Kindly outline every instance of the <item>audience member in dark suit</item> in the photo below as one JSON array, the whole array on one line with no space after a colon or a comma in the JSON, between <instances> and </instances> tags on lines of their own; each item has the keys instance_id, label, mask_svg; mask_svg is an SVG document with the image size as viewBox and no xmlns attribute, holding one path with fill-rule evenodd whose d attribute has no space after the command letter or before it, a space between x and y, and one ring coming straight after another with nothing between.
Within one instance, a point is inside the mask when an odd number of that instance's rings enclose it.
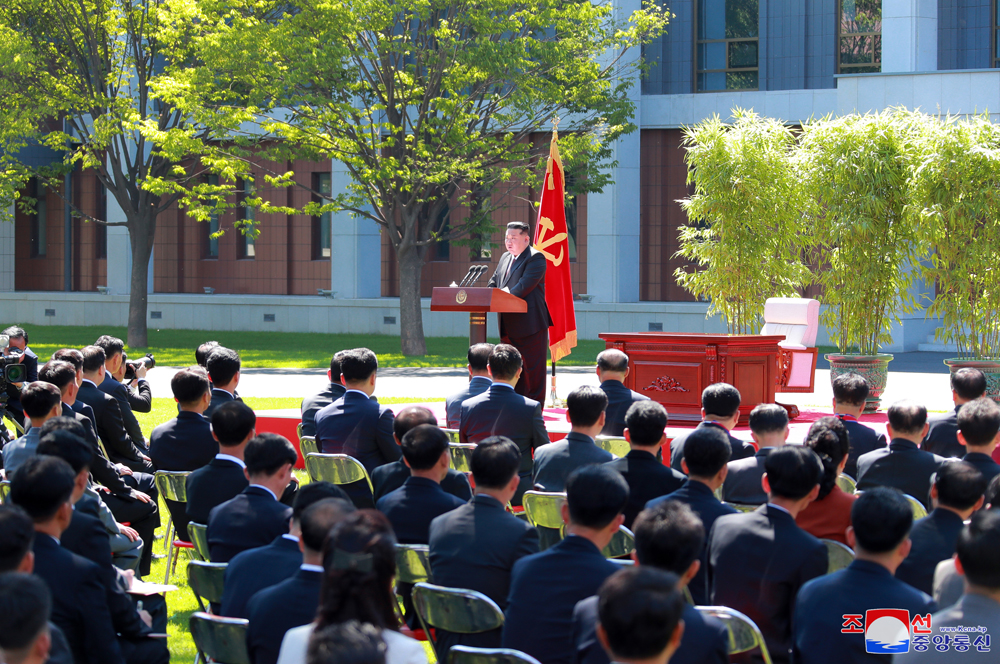
<instances>
[{"instance_id":1,"label":"audience member in dark suit","mask_svg":"<svg viewBox=\"0 0 1000 664\"><path fill-rule=\"evenodd\" d=\"M240 399L235 392L240 379L241 363L239 355L236 351L218 345L210 351L206 363L212 386L211 399L208 408L204 411L203 416L210 420L216 409L226 403Z\"/></svg>"},{"instance_id":2,"label":"audience member in dark suit","mask_svg":"<svg viewBox=\"0 0 1000 664\"><path fill-rule=\"evenodd\" d=\"M506 511L505 506L517 491L519 484L520 451L511 440L499 436L481 440L472 454L471 465L477 492L472 501L436 518L431 522L429 539L431 575L434 584L478 591L489 597L502 609L506 609L512 569L517 560L539 551L539 537L534 527ZM442 656L454 645L494 648L501 646L501 629L481 634L456 634L439 630L437 634L437 647Z\"/></svg>"},{"instance_id":3,"label":"audience member in dark suit","mask_svg":"<svg viewBox=\"0 0 1000 664\"><path fill-rule=\"evenodd\" d=\"M374 498L376 502L386 495L401 487L411 475L409 466L401 459L378 467L371 474ZM438 425L437 419L429 409L421 406L409 406L402 409L393 421L393 436L397 445L401 444L401 440L409 430L421 424ZM472 496L472 490L465 473L449 468L447 474L440 484L442 490L467 502Z\"/></svg>"},{"instance_id":4,"label":"audience member in dark suit","mask_svg":"<svg viewBox=\"0 0 1000 664\"><path fill-rule=\"evenodd\" d=\"M857 421L864 409L869 393L869 386L866 379L855 373L846 373L837 377L832 384L834 397L833 402L835 416L843 422L849 435L850 450L844 472L853 479L858 480L858 459L869 452L886 447L885 437Z\"/></svg>"},{"instance_id":5,"label":"audience member in dark suit","mask_svg":"<svg viewBox=\"0 0 1000 664\"><path fill-rule=\"evenodd\" d=\"M741 459L754 456L755 450L753 446L734 437L729 432L738 423L741 398L738 390L731 385L724 383L715 383L704 389L701 399L703 420L695 430L710 427L719 429L726 433L731 447L731 460ZM676 437L671 442L671 459L670 466L680 472L686 441L693 431Z\"/></svg>"},{"instance_id":6,"label":"audience member in dark suit","mask_svg":"<svg viewBox=\"0 0 1000 664\"><path fill-rule=\"evenodd\" d=\"M50 653L53 644L48 622L52 606L51 594L43 581L37 577L27 573L13 573L0 574L0 652L4 653L4 660L11 664L44 664L50 660Z\"/></svg>"},{"instance_id":7,"label":"audience member in dark suit","mask_svg":"<svg viewBox=\"0 0 1000 664\"><path fill-rule=\"evenodd\" d=\"M625 387L623 383L629 373L628 356L619 349L607 349L598 354L596 373L601 382L600 389L604 391L608 398L608 405L606 411L606 419L601 435L622 436L626 424L625 420L626 414L632 405L637 402L649 400L648 397Z\"/></svg>"},{"instance_id":8,"label":"audience member in dark suit","mask_svg":"<svg viewBox=\"0 0 1000 664\"><path fill-rule=\"evenodd\" d=\"M683 470L688 474L688 481L676 491L648 502L645 508L653 509L667 501L674 500L688 505L701 519L706 533L710 533L714 522L721 516L737 514L737 510L723 503L717 499L714 492L722 486L728 472L728 463L731 453L731 447L724 431L717 427L703 427L691 433L682 461ZM707 551L703 546L700 556L701 565L687 586L696 605L709 605L707 569Z\"/></svg>"},{"instance_id":9,"label":"audience member in dark suit","mask_svg":"<svg viewBox=\"0 0 1000 664\"><path fill-rule=\"evenodd\" d=\"M489 389L492 383L487 361L493 349L493 344L481 343L470 347L468 353L468 368L470 380L466 388L446 398L446 412L447 428L458 429L460 425L462 404L465 400L478 395Z\"/></svg>"},{"instance_id":10,"label":"audience member in dark suit","mask_svg":"<svg viewBox=\"0 0 1000 664\"><path fill-rule=\"evenodd\" d=\"M249 484L245 471L246 467L244 460L245 449L249 441L256 436L256 418L253 410L242 402L234 401L222 406L213 413L210 430L220 450L208 464L192 472L186 480L187 505L186 510L189 521L207 525L210 512L216 507L240 494Z\"/></svg>"},{"instance_id":11,"label":"audience member in dark suit","mask_svg":"<svg viewBox=\"0 0 1000 664\"><path fill-rule=\"evenodd\" d=\"M569 664L576 659L572 633L574 608L579 601L595 594L603 581L621 568L604 558L601 551L618 531L624 520L623 512L628 500L628 486L620 474L603 466L592 465L579 468L569 478L566 485L567 499L562 508L562 516L567 525L567 537L546 551L522 558L514 564L502 638L502 646L522 651L547 664Z\"/></svg>"},{"instance_id":12,"label":"audience member in dark suit","mask_svg":"<svg viewBox=\"0 0 1000 664\"><path fill-rule=\"evenodd\" d=\"M305 485L296 495L288 533L281 535L265 546L244 551L230 560L225 573L224 591L221 606L221 615L247 619L249 599L259 591L273 586L292 577L300 567L303 561L300 547L302 514L311 506L328 498L339 499L342 510L341 518L356 510L342 489L328 482L312 482Z\"/></svg>"},{"instance_id":13,"label":"audience member in dark suit","mask_svg":"<svg viewBox=\"0 0 1000 664\"><path fill-rule=\"evenodd\" d=\"M507 344L499 344L490 352L489 367L494 381L488 391L464 401L460 421L460 440L464 443L475 443L492 436L503 436L512 440L521 451L520 486L512 501L512 505L520 505L523 492L532 488L532 451L550 442L542 416L542 404L515 393L513 388L522 374L522 358L517 349Z\"/></svg>"},{"instance_id":14,"label":"audience member in dark suit","mask_svg":"<svg viewBox=\"0 0 1000 664\"><path fill-rule=\"evenodd\" d=\"M987 385L985 375L976 368L962 368L950 375L950 380L955 408L946 414L933 416L928 419L928 428L920 445L920 449L945 458L962 458L966 451L957 438L958 428L958 413L964 404L984 396Z\"/></svg>"},{"instance_id":15,"label":"audience member in dark suit","mask_svg":"<svg viewBox=\"0 0 1000 664\"><path fill-rule=\"evenodd\" d=\"M848 542L855 552L856 558L847 568L809 581L798 592L792 624L793 632L793 656L797 664L838 664L881 661L887 657L867 653L864 629L866 613L870 609L892 608L908 610L910 617L929 614L936 609L931 597L892 577L910 550L910 541L907 536L912 522L912 510L900 492L892 488L877 487L860 495L852 508ZM861 622L850 624L848 616L854 617Z\"/></svg>"},{"instance_id":16,"label":"audience member in dark suit","mask_svg":"<svg viewBox=\"0 0 1000 664\"><path fill-rule=\"evenodd\" d=\"M12 476L25 461L35 454L39 439L39 428L47 421L60 416L62 411L61 395L57 387L49 383L37 381L24 388L21 394L22 406L30 424L25 433L16 439L6 443L2 448L3 466L7 476Z\"/></svg>"},{"instance_id":17,"label":"audience member in dark suit","mask_svg":"<svg viewBox=\"0 0 1000 664\"><path fill-rule=\"evenodd\" d=\"M817 499L811 503L796 516L796 523L804 530L818 539L830 539L847 545L846 531L850 526L850 515L852 506L857 497L855 494L847 494L838 487L836 482L846 463L850 446L848 434L843 422L835 417L823 417L816 421L809 429L804 445L814 451L823 463L824 472Z\"/></svg>"},{"instance_id":18,"label":"audience member in dark suit","mask_svg":"<svg viewBox=\"0 0 1000 664\"><path fill-rule=\"evenodd\" d=\"M17 326L11 326L3 331L2 335L7 336L10 347L23 351L23 358L20 363L24 366L26 372L24 386L38 380L38 357L28 346L28 334L24 329ZM24 423L25 415L20 402L20 390L13 384L8 384L6 388L8 399L6 406L8 412L18 423ZM1 421L0 426L4 426Z\"/></svg>"},{"instance_id":19,"label":"audience member in dark suit","mask_svg":"<svg viewBox=\"0 0 1000 664\"><path fill-rule=\"evenodd\" d=\"M665 432L668 417L667 412L659 403L646 399L632 404L625 416L626 427L623 432L630 445L630 452L624 457L610 461L605 464L622 474L629 486L629 499L625 511L625 526L630 529L636 517L650 500L671 493L681 487L688 480L683 474L664 465L657 456L666 439Z\"/></svg>"},{"instance_id":20,"label":"audience member in dark suit","mask_svg":"<svg viewBox=\"0 0 1000 664\"><path fill-rule=\"evenodd\" d=\"M279 502L278 496L288 484L298 454L287 439L276 434L262 433L248 442L245 452L245 460L249 486L234 498L214 508L209 515L207 534L212 562L227 562L240 552L265 545L287 532L292 509Z\"/></svg>"},{"instance_id":21,"label":"audience member in dark suit","mask_svg":"<svg viewBox=\"0 0 1000 664\"><path fill-rule=\"evenodd\" d=\"M302 552L302 563L291 577L255 593L247 604L247 614L249 621L247 636L247 646L252 664L276 664L282 640L289 629L311 623L316 616L323 573L323 544L332 528L355 508L348 500L329 498L313 503L301 514L299 547Z\"/></svg>"},{"instance_id":22,"label":"audience member in dark suit","mask_svg":"<svg viewBox=\"0 0 1000 664\"><path fill-rule=\"evenodd\" d=\"M120 369L124 360L123 352L124 342L120 339L107 335L103 335L95 341L94 345L103 349L105 353L105 372L103 380L96 384L100 390L116 399L122 416L123 425L130 438L137 447L145 453L147 445L140 426L133 412L129 397L129 389L113 377Z\"/></svg>"},{"instance_id":23,"label":"audience member in dark suit","mask_svg":"<svg viewBox=\"0 0 1000 664\"><path fill-rule=\"evenodd\" d=\"M993 460L992 455L1000 440L1000 407L990 398L984 397L969 402L961 407L958 417L958 441L964 446L966 451L963 460L973 465L984 475L987 483L1000 474L1000 464Z\"/></svg>"},{"instance_id":24,"label":"audience member in dark suit","mask_svg":"<svg viewBox=\"0 0 1000 664\"><path fill-rule=\"evenodd\" d=\"M915 523L910 533L912 547L909 554L896 571L896 578L930 595L933 591L933 579L936 567L939 562L953 557L957 539L965 521L983 506L987 481L976 468L962 461L953 461L942 465L936 474L930 492L934 508L928 515Z\"/></svg>"},{"instance_id":25,"label":"audience member in dark suit","mask_svg":"<svg viewBox=\"0 0 1000 664\"><path fill-rule=\"evenodd\" d=\"M659 569L677 575L678 590L683 590L698 571L706 534L699 518L688 506L677 501L664 501L655 508L642 512L635 522L636 549L632 556L638 566ZM670 661L674 664L728 664L728 632L725 626L716 619L703 616L692 606L685 603L683 610L684 631L679 647ZM577 650L576 663L581 664L609 664L608 654L600 647L597 639L598 597L592 597L578 603L574 611L574 640Z\"/></svg>"},{"instance_id":26,"label":"audience member in dark suit","mask_svg":"<svg viewBox=\"0 0 1000 664\"><path fill-rule=\"evenodd\" d=\"M725 502L752 505L761 505L767 503L767 496L762 486L761 479L764 474L765 459L775 449L784 446L789 433L787 411L781 406L774 404L760 404L751 411L749 421L752 437L759 450L751 457L730 461L728 474L722 488L722 497Z\"/></svg>"},{"instance_id":27,"label":"audience member in dark suit","mask_svg":"<svg viewBox=\"0 0 1000 664\"><path fill-rule=\"evenodd\" d=\"M929 507L929 492L932 475L946 459L918 448L919 441L927 434L927 412L925 407L908 400L902 400L889 407L887 430L891 439L888 448L873 451L862 456L858 461L859 475L857 486L858 490L866 490L875 486L894 486Z\"/></svg>"},{"instance_id":28,"label":"audience member in dark suit","mask_svg":"<svg viewBox=\"0 0 1000 664\"><path fill-rule=\"evenodd\" d=\"M571 430L564 439L544 445L537 450L533 462L533 484L536 489L552 492L563 492L567 477L579 467L590 464L602 464L613 460L614 456L596 445L594 440L604 426L607 397L603 390L587 385L575 389L568 395L566 416L571 425Z\"/></svg>"},{"instance_id":29,"label":"audience member in dark suit","mask_svg":"<svg viewBox=\"0 0 1000 664\"><path fill-rule=\"evenodd\" d=\"M301 436L315 436L316 431L315 418L318 411L342 397L346 393L346 388L341 382L341 370L339 357L340 352L331 357L330 368L328 372L329 383L326 389L317 394L305 397L301 404Z\"/></svg>"},{"instance_id":30,"label":"audience member in dark suit","mask_svg":"<svg viewBox=\"0 0 1000 664\"><path fill-rule=\"evenodd\" d=\"M711 531L708 544L710 603L734 608L750 617L760 628L774 663L785 663L789 661L792 644L792 617L798 590L809 580L826 573L828 564L827 550L824 544L798 527L794 517L818 495L824 467L813 450L800 446L787 446L775 450L766 458L764 482L770 501L752 513L723 516L716 521Z\"/></svg>"}]
</instances>

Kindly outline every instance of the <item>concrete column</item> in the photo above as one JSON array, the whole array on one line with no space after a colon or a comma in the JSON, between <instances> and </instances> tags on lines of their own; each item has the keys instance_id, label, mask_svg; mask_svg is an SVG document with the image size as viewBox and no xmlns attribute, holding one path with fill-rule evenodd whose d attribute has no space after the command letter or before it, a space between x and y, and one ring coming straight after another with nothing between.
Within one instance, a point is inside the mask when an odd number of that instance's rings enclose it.
<instances>
[{"instance_id":1,"label":"concrete column","mask_svg":"<svg viewBox=\"0 0 1000 664\"><path fill-rule=\"evenodd\" d=\"M126 295L131 293L131 287L132 255L128 228L122 226L107 226L107 285L113 295ZM124 212L113 195L109 194L107 200L107 222L122 222L126 220ZM154 292L153 282L155 251L155 246L150 257L147 278L147 287L149 295Z\"/></svg>"},{"instance_id":2,"label":"concrete column","mask_svg":"<svg viewBox=\"0 0 1000 664\"><path fill-rule=\"evenodd\" d=\"M937 70L938 40L938 0L882 0L882 72L925 72Z\"/></svg>"},{"instance_id":3,"label":"concrete column","mask_svg":"<svg viewBox=\"0 0 1000 664\"><path fill-rule=\"evenodd\" d=\"M11 205L8 211L9 221L0 220L0 292L13 292L15 288L15 271L16 267L15 252L15 227L14 222L15 206Z\"/></svg>"},{"instance_id":4,"label":"concrete column","mask_svg":"<svg viewBox=\"0 0 1000 664\"><path fill-rule=\"evenodd\" d=\"M333 212L331 216L331 290L336 291L336 299L353 299L376 298L381 297L381 256L380 227L372 220L355 217L346 212ZM341 162L334 160L331 166L331 190L334 195L345 192L351 182L351 176Z\"/></svg>"}]
</instances>

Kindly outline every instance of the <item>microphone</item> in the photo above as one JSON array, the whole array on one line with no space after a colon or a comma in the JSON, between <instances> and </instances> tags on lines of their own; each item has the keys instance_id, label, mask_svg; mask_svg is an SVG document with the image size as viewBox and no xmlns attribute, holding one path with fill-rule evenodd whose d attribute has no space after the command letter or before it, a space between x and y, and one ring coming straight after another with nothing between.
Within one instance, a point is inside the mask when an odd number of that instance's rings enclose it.
<instances>
[{"instance_id":1,"label":"microphone","mask_svg":"<svg viewBox=\"0 0 1000 664\"><path fill-rule=\"evenodd\" d=\"M483 276L488 269L488 265L479 265L478 270L471 281L470 286L478 282Z\"/></svg>"},{"instance_id":2,"label":"microphone","mask_svg":"<svg viewBox=\"0 0 1000 664\"><path fill-rule=\"evenodd\" d=\"M462 287L467 286L470 279L477 266L476 265L472 265L466 274L457 286Z\"/></svg>"}]
</instances>

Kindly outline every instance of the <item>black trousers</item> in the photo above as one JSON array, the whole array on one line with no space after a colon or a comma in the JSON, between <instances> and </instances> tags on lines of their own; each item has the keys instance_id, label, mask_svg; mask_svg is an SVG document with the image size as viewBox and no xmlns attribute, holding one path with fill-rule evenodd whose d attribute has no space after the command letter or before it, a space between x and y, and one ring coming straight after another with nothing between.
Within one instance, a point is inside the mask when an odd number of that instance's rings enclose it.
<instances>
[{"instance_id":1,"label":"black trousers","mask_svg":"<svg viewBox=\"0 0 1000 664\"><path fill-rule=\"evenodd\" d=\"M140 560L138 572L140 576L148 576L151 564L155 530L160 524L160 516L157 507L158 494L153 483L153 476L143 473L136 473L130 476L124 476L123 479L130 487L147 494L152 498L153 503L146 503L137 499L122 497L107 493L101 492L102 499L120 523L127 523L139 533L144 545Z\"/></svg>"},{"instance_id":2,"label":"black trousers","mask_svg":"<svg viewBox=\"0 0 1000 664\"><path fill-rule=\"evenodd\" d=\"M502 342L511 344L521 353L523 366L521 376L515 387L515 392L544 404L545 400L545 389L546 367L548 340L548 328L543 328L542 330L526 337L505 336Z\"/></svg>"}]
</instances>

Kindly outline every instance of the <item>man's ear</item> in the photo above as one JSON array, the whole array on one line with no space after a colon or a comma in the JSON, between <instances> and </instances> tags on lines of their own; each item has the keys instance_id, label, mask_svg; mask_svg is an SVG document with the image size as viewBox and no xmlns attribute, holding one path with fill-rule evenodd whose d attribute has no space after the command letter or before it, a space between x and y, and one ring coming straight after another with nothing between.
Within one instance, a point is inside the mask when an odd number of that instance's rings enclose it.
<instances>
[{"instance_id":1,"label":"man's ear","mask_svg":"<svg viewBox=\"0 0 1000 664\"><path fill-rule=\"evenodd\" d=\"M601 427L603 429L606 422L606 411L602 411L602 412L599 417L598 422L598 423Z\"/></svg>"},{"instance_id":2,"label":"man's ear","mask_svg":"<svg viewBox=\"0 0 1000 664\"><path fill-rule=\"evenodd\" d=\"M682 470L686 475L690 475L689 469L685 459L682 458L680 463Z\"/></svg>"},{"instance_id":3,"label":"man's ear","mask_svg":"<svg viewBox=\"0 0 1000 664\"><path fill-rule=\"evenodd\" d=\"M964 447L967 447L967 442L965 437L961 431L960 430L956 432L957 439L960 444Z\"/></svg>"},{"instance_id":4,"label":"man's ear","mask_svg":"<svg viewBox=\"0 0 1000 664\"><path fill-rule=\"evenodd\" d=\"M247 469L245 467L243 470L245 476L249 483L250 480L250 477Z\"/></svg>"},{"instance_id":5,"label":"man's ear","mask_svg":"<svg viewBox=\"0 0 1000 664\"><path fill-rule=\"evenodd\" d=\"M957 573L962 576L965 576L965 571L959 558L957 552L953 557L954 562Z\"/></svg>"},{"instance_id":6,"label":"man's ear","mask_svg":"<svg viewBox=\"0 0 1000 664\"><path fill-rule=\"evenodd\" d=\"M563 502L560 509L560 513L563 521L566 525L570 523L570 516L569 512L568 503Z\"/></svg>"},{"instance_id":7,"label":"man's ear","mask_svg":"<svg viewBox=\"0 0 1000 664\"><path fill-rule=\"evenodd\" d=\"M771 495L771 488L770 484L766 471L762 476L761 480L761 484L765 494Z\"/></svg>"},{"instance_id":8,"label":"man's ear","mask_svg":"<svg viewBox=\"0 0 1000 664\"><path fill-rule=\"evenodd\" d=\"M848 526L845 532L846 541L849 547L856 550L856 538L853 526Z\"/></svg>"},{"instance_id":9,"label":"man's ear","mask_svg":"<svg viewBox=\"0 0 1000 664\"><path fill-rule=\"evenodd\" d=\"M627 442L631 443L631 441L630 432L628 428L625 428L623 432L623 436Z\"/></svg>"}]
</instances>

